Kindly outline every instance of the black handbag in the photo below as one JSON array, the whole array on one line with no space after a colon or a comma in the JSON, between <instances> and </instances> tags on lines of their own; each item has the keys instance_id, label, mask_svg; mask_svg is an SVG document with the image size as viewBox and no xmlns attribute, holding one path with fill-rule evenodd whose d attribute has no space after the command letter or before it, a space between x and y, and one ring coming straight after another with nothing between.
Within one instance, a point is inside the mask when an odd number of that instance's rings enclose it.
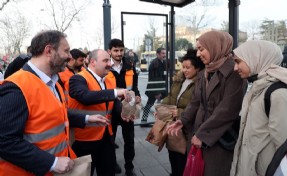
<instances>
[{"instance_id":1,"label":"black handbag","mask_svg":"<svg viewBox=\"0 0 287 176\"><path fill-rule=\"evenodd\" d=\"M223 135L219 140L219 144L225 149L231 151L233 151L237 141L239 133L240 125L240 117L238 117L233 123L233 124Z\"/></svg>"}]
</instances>

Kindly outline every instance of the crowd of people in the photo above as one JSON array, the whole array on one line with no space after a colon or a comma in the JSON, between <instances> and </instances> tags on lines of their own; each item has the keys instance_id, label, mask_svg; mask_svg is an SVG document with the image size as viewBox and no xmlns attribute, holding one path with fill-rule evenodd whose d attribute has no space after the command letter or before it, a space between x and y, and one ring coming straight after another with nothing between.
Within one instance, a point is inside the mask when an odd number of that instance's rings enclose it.
<instances>
[{"instance_id":1,"label":"crowd of people","mask_svg":"<svg viewBox=\"0 0 287 176\"><path fill-rule=\"evenodd\" d=\"M90 175L111 176L122 172L116 158L115 141L118 124L122 127L124 146L125 175L130 176L136 175L133 162L135 155L135 133L133 117L123 117L121 103L134 101L136 105L141 103L141 96L138 86L138 76L135 66L134 55L125 51L125 44L119 39L111 39L108 50L96 49L86 53L79 49L71 50L65 34L55 30L47 30L39 33L33 37L27 55L20 55L8 67L0 84L0 175L53 175L53 173L63 174L73 170L75 163L73 159L90 154L92 159ZM274 157L286 141L287 135L284 131L287 127L286 109L287 101L287 90L284 86L275 88L270 96L270 106L266 112L266 93L271 86L279 82L283 85L287 84L287 70L281 66L283 58L282 50L274 43L262 40L248 41L233 50L233 37L226 32L218 31L209 31L197 38L196 49L190 48L182 59L182 70L175 75L169 92L166 92L166 72L168 68L165 60L166 49L161 47L156 50L157 57L150 63L147 88L145 93L149 98L143 110L141 127L150 126L147 122L151 108L157 100L162 104L175 105L177 109L172 122L167 125L165 131L167 135L166 142L185 140L184 144L173 147L166 145L171 167L171 176L183 176L189 150L193 146L202 150L204 164L204 176L233 176L282 175L287 174L282 164L286 153L274 164ZM133 101L127 91L132 91L136 94ZM185 148L184 152L178 148ZM252 86L247 89L248 83Z\"/></svg>"}]
</instances>

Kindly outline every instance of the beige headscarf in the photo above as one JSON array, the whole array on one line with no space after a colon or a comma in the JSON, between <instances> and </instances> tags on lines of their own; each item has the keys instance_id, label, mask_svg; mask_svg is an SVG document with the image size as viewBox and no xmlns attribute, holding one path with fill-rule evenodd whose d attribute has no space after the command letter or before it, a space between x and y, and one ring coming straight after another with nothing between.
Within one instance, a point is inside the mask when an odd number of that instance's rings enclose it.
<instances>
[{"instance_id":1,"label":"beige headscarf","mask_svg":"<svg viewBox=\"0 0 287 176\"><path fill-rule=\"evenodd\" d=\"M221 31L210 31L203 34L197 39L204 48L209 51L211 62L205 67L206 69L206 76L208 72L213 72L219 69L223 64L229 57L230 52L231 53L233 45L233 39L231 35L229 33Z\"/></svg>"},{"instance_id":2,"label":"beige headscarf","mask_svg":"<svg viewBox=\"0 0 287 176\"><path fill-rule=\"evenodd\" d=\"M258 74L259 79L262 75L269 74L274 74L274 69L280 69L279 65L281 64L283 57L282 52L279 46L278 46L274 43L267 41L263 40L259 40L257 41L248 41L239 46L238 48L234 49L234 54L244 61L245 62L246 62L250 69L250 75L248 76L252 76Z\"/></svg>"},{"instance_id":3,"label":"beige headscarf","mask_svg":"<svg viewBox=\"0 0 287 176\"><path fill-rule=\"evenodd\" d=\"M287 84L287 69L279 66L281 64L283 57L281 50L277 45L271 42L262 40L256 41L248 41L244 43L234 50L234 54L245 62L249 66L250 70L250 76L258 74L258 80L254 82L250 90L245 96L243 101L241 113L241 117L246 117L248 112L248 108L252 100L253 96L260 92L273 83L279 80Z\"/></svg>"}]
</instances>

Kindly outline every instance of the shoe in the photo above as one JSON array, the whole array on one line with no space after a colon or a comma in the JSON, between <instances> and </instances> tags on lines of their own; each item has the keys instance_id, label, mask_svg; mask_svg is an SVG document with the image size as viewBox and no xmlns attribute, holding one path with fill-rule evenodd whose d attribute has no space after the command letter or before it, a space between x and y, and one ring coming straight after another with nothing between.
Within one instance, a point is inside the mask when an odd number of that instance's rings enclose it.
<instances>
[{"instance_id":1,"label":"shoe","mask_svg":"<svg viewBox=\"0 0 287 176\"><path fill-rule=\"evenodd\" d=\"M119 145L115 143L114 144L115 148L118 149L119 147Z\"/></svg>"},{"instance_id":2,"label":"shoe","mask_svg":"<svg viewBox=\"0 0 287 176\"><path fill-rule=\"evenodd\" d=\"M131 171L126 171L125 175L128 176L137 176L135 172L133 170Z\"/></svg>"},{"instance_id":3,"label":"shoe","mask_svg":"<svg viewBox=\"0 0 287 176\"><path fill-rule=\"evenodd\" d=\"M120 165L116 162L115 168L115 172L116 174L120 174L122 171Z\"/></svg>"}]
</instances>

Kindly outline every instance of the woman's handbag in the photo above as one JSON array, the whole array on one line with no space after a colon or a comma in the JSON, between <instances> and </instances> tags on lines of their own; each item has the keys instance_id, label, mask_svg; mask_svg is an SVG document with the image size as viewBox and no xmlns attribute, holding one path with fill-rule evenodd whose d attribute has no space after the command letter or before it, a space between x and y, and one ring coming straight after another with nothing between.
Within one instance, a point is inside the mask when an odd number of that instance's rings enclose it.
<instances>
[{"instance_id":1,"label":"woman's handbag","mask_svg":"<svg viewBox=\"0 0 287 176\"><path fill-rule=\"evenodd\" d=\"M183 176L203 176L204 174L204 161L202 157L202 153L201 149L199 149L194 146L192 146L187 158L186 166L185 167Z\"/></svg>"}]
</instances>

